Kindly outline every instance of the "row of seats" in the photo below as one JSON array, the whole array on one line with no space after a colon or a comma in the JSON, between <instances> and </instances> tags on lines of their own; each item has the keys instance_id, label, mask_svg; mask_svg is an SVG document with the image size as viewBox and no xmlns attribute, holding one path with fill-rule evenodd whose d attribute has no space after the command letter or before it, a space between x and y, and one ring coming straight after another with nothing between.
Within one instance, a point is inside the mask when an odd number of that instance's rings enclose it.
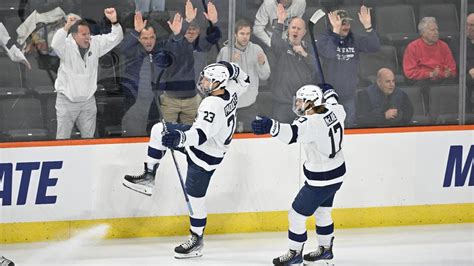
<instances>
[{"instance_id":1,"label":"row of seats","mask_svg":"<svg viewBox=\"0 0 474 266\"><path fill-rule=\"evenodd\" d=\"M454 4L448 3L442 3L438 4L428 4L419 6L417 16L415 16L415 11L412 5L405 4L399 5L375 6L372 11L373 26L379 35L383 43L390 44L397 44L400 42L406 43L408 41L413 40L419 37L417 23L421 18L430 16L437 19L441 38L450 39L458 37L460 28L457 8ZM346 10L354 21L351 25L351 30L355 33L365 33L365 30L358 20L358 13L360 10L360 5L340 7ZM326 30L329 22L327 20L316 25L314 30L316 36ZM307 21L311 16L319 7L308 7L303 17Z\"/></svg>"},{"instance_id":2,"label":"row of seats","mask_svg":"<svg viewBox=\"0 0 474 266\"><path fill-rule=\"evenodd\" d=\"M0 67L3 69L7 69L10 71L0 71L0 83L2 87L21 87L33 89L39 86L53 86L56 78L56 71L53 66L49 66L53 60L60 60L56 57L52 56L43 56L27 54L26 57L31 65L31 69L26 68L25 66L12 61L4 54L0 54ZM109 87L116 83L120 76L118 72L120 61L118 53L114 51L112 51L100 58L98 73L98 83L104 86Z\"/></svg>"},{"instance_id":3,"label":"row of seats","mask_svg":"<svg viewBox=\"0 0 474 266\"><path fill-rule=\"evenodd\" d=\"M405 92L412 103L413 104L414 112L411 124L414 125L445 124L458 124L459 122L458 117L459 109L459 89L458 85L437 85L430 88L428 99L426 100L421 87L417 86L398 86L398 88ZM469 123L474 122L472 114L468 113L467 118ZM357 95L361 94L362 89L358 89ZM358 100L356 104L360 105L361 104Z\"/></svg>"},{"instance_id":4,"label":"row of seats","mask_svg":"<svg viewBox=\"0 0 474 266\"><path fill-rule=\"evenodd\" d=\"M55 94L52 88L45 86L31 90L23 88L0 88L0 136L5 140L13 141L36 140L54 139L56 131ZM457 85L432 86L429 97L429 110L427 107L419 86L398 87L407 93L414 106L414 116L411 125L444 124L458 124L458 102L459 90ZM112 137L121 135L120 123L124 113L123 108L123 96L97 96L98 113L96 137ZM270 116L273 102L271 91L262 91L257 98L257 106L260 114ZM73 134L73 138L81 137L76 128ZM470 113L467 118L472 119Z\"/></svg>"},{"instance_id":5,"label":"row of seats","mask_svg":"<svg viewBox=\"0 0 474 266\"><path fill-rule=\"evenodd\" d=\"M0 139L20 141L29 140L35 140L54 139L56 135L57 120L55 107L56 95L52 86L38 86L33 89L29 89L18 87L0 87ZM109 127L120 125L124 112L123 104L124 100L124 96L107 94L104 87L99 85L96 95L97 111L97 128L96 137L105 136ZM72 138L76 138L80 137L79 131L75 128L73 131Z\"/></svg>"}]
</instances>

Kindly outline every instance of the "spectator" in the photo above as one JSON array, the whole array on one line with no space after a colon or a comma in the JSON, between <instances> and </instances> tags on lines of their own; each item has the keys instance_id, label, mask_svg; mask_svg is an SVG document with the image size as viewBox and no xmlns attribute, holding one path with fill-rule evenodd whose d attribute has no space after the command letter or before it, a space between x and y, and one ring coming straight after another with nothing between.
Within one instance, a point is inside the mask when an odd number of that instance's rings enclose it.
<instances>
[{"instance_id":1,"label":"spectator","mask_svg":"<svg viewBox=\"0 0 474 266\"><path fill-rule=\"evenodd\" d=\"M176 45L184 37L181 33L182 23L182 19L180 14L176 12L173 22L168 24L173 33L169 40L165 40L160 42L156 41L155 29L151 25L144 21L141 12L136 12L134 19L134 30L125 36L124 40L121 45L121 50L127 61L125 69L125 78L122 84L127 97L126 101L134 102L122 119L122 130L126 136L142 136L147 134L147 126L150 107L158 95L156 90L152 90L155 88L159 73L164 71L159 64L163 62L163 50ZM158 102L155 103L159 109Z\"/></svg>"},{"instance_id":2,"label":"spectator","mask_svg":"<svg viewBox=\"0 0 474 266\"><path fill-rule=\"evenodd\" d=\"M344 106L347 116L345 120L345 124L346 128L355 127L356 117L355 93L358 82L359 54L362 52L377 52L380 48L380 44L379 39L371 24L371 18L370 9L362 5L359 13L359 19L363 26L366 30L366 34L361 35L355 34L351 31L351 20L346 10L337 10L329 13L328 15L332 28L322 34L318 42L318 51L325 65L325 72L326 81L334 86L339 96L339 103Z\"/></svg>"},{"instance_id":3,"label":"spectator","mask_svg":"<svg viewBox=\"0 0 474 266\"><path fill-rule=\"evenodd\" d=\"M403 62L403 68L405 76L409 79L409 83L417 85L421 87L426 100L425 104L429 108L428 104L429 94L429 89L431 85L440 84L447 82L452 82L454 77L456 77L456 64L452 52L446 43L439 38L438 26L435 17L423 17L418 24L418 29L421 37L409 43L404 53Z\"/></svg>"},{"instance_id":4,"label":"spectator","mask_svg":"<svg viewBox=\"0 0 474 266\"><path fill-rule=\"evenodd\" d=\"M142 13L140 14L145 14L151 11L165 11L165 0L135 0L136 11L140 11Z\"/></svg>"},{"instance_id":5,"label":"spectator","mask_svg":"<svg viewBox=\"0 0 474 266\"><path fill-rule=\"evenodd\" d=\"M164 90L164 93L160 96L162 113L166 122L177 122L188 125L192 124L197 113L201 98L196 89L195 76L195 54L197 53L209 51L214 44L221 38L221 33L218 27L214 26L210 26L206 29L206 34L200 34L199 26L195 21L197 13L197 9L193 7L192 2L188 0L185 6L186 18L183 24L183 28L187 29L183 39L179 40L176 45L170 47L171 51L176 57L176 63L172 65L164 72L163 77L159 85L160 90ZM203 15L214 25L218 22L218 15L214 3L208 2L208 12Z\"/></svg>"},{"instance_id":6,"label":"spectator","mask_svg":"<svg viewBox=\"0 0 474 266\"><path fill-rule=\"evenodd\" d=\"M467 103L466 101L467 112L472 112L473 103L471 99L472 99L472 94L474 86L474 13L472 13L467 16L467 50L466 68L467 70L466 80L467 88Z\"/></svg>"},{"instance_id":7,"label":"spectator","mask_svg":"<svg viewBox=\"0 0 474 266\"><path fill-rule=\"evenodd\" d=\"M80 131L82 138L93 138L96 127L97 108L94 94L97 88L97 78L99 58L108 52L121 42L123 35L122 29L117 19L117 14L114 8L104 8L105 16L109 19L112 24L112 28L111 33L103 35L95 36L91 37L88 23L83 20L78 20L73 16L69 16L64 27L56 32L53 38L51 46L61 60L55 85L55 89L57 93L56 105L57 121L57 139L63 139L70 138L72 129L75 123ZM69 30L71 34L68 35Z\"/></svg>"},{"instance_id":8,"label":"spectator","mask_svg":"<svg viewBox=\"0 0 474 266\"><path fill-rule=\"evenodd\" d=\"M399 126L408 125L411 121L413 114L413 107L406 93L396 87L394 73L389 68L381 68L377 73L377 78L376 83L370 86L360 94L359 124L365 126L371 127L392 126Z\"/></svg>"},{"instance_id":9,"label":"spectator","mask_svg":"<svg viewBox=\"0 0 474 266\"><path fill-rule=\"evenodd\" d=\"M294 120L295 116L292 110L293 104L292 100L297 88L307 84L313 83L315 70L314 57L311 53L311 50L302 39L306 33L306 28L303 19L297 17L292 19L288 31L288 36L285 40L281 36L284 27L283 23L287 17L287 13L282 4L278 4L278 21L275 27L275 33L272 37L272 49L277 58L274 75L272 75L271 85L273 101L273 117L277 120L283 123L290 123Z\"/></svg>"},{"instance_id":10,"label":"spectator","mask_svg":"<svg viewBox=\"0 0 474 266\"><path fill-rule=\"evenodd\" d=\"M257 12L254 24L253 30L254 34L261 42L267 46L266 48L271 47L271 40L273 29L273 27L277 26L278 21L277 12L277 6L282 4L287 14L287 16L284 22L281 22L284 26L281 37L286 38L287 36L283 34L286 30L288 26L291 19L295 17L302 17L304 13L306 6L306 0L264 0Z\"/></svg>"},{"instance_id":11,"label":"spectator","mask_svg":"<svg viewBox=\"0 0 474 266\"><path fill-rule=\"evenodd\" d=\"M240 96L238 104L237 115L238 124L241 125L244 132L250 132L251 128L251 123L255 118L257 114L257 107L255 104L259 88L259 80L266 80L270 75L270 67L266 55L260 46L251 42L250 37L252 31L250 23L244 20L238 20L235 25L234 31L235 39L232 56L229 54L231 50L228 43L220 51L217 57L217 61L228 60L230 57L232 62L236 62L249 76L251 81L246 93Z\"/></svg>"}]
</instances>

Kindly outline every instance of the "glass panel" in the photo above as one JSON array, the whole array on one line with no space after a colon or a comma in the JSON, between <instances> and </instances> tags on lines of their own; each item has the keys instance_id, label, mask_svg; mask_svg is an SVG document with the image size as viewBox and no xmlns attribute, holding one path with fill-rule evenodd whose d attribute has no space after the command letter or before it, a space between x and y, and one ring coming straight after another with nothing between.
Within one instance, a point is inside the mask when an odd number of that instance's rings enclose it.
<instances>
[{"instance_id":1,"label":"glass panel","mask_svg":"<svg viewBox=\"0 0 474 266\"><path fill-rule=\"evenodd\" d=\"M217 19L211 15L212 24L204 15L203 1L191 0L196 16L189 5L186 21L186 1L142 0L115 1L67 0L7 0L0 3L0 41L2 45L0 56L0 141L16 141L82 137L102 138L136 136L148 136L152 126L162 118L161 111L166 121L192 124L201 98L195 85L203 66L221 60L236 62L249 75L252 82L248 91L239 100L237 132L251 132L250 124L256 115L265 115L287 123L296 117L291 109L294 94L302 85L321 82L309 31L314 34L325 80L334 86L347 113L346 126L350 128L458 124L461 116L468 125L473 123L471 60L470 19L463 23L462 16L473 11L474 1L466 1L465 10L461 9L463 1L448 0L442 1L363 1L371 13L359 20L360 1L329 1L279 0L283 8L280 21L276 2L272 0L213 1L210 8L217 11ZM62 36L61 44L67 44L64 60L60 61L61 50L53 49L53 37L65 24L65 16L72 12L87 21L91 36L90 48L79 49L74 38ZM104 17L104 9L114 5L125 38L117 45L109 43L103 38L112 32L111 22ZM337 12L343 20L337 35L327 15L312 24L309 20L319 10ZM177 26L175 35L169 25L177 13L185 17L181 30ZM467 34L466 53L461 50L461 37L464 30ZM420 39L419 26L428 32ZM135 11L140 11L142 16L135 19ZM64 77L57 79L62 67ZM236 5L229 13L229 3ZM423 17L435 17L437 25L430 19ZM146 19L146 30L140 31ZM430 38L435 45L426 45ZM459 114L464 105L467 112ZM32 16L34 11L44 16Z\"/></svg>"}]
</instances>

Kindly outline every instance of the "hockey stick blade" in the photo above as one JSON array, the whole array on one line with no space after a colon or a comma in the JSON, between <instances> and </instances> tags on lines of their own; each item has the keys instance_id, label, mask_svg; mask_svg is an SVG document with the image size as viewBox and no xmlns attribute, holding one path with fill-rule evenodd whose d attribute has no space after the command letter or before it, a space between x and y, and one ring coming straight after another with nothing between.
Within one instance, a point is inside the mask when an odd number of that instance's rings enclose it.
<instances>
[{"instance_id":1,"label":"hockey stick blade","mask_svg":"<svg viewBox=\"0 0 474 266\"><path fill-rule=\"evenodd\" d=\"M314 32L314 27L317 22L327 14L321 9L319 9L314 13L313 14L308 22L308 26L311 42L313 49L315 58L316 68L316 72L319 77L321 83L325 83L324 75L323 72L317 48L315 41Z\"/></svg>"},{"instance_id":2,"label":"hockey stick blade","mask_svg":"<svg viewBox=\"0 0 474 266\"><path fill-rule=\"evenodd\" d=\"M309 21L314 24L315 24L322 18L327 14L321 9L318 9L311 17Z\"/></svg>"}]
</instances>

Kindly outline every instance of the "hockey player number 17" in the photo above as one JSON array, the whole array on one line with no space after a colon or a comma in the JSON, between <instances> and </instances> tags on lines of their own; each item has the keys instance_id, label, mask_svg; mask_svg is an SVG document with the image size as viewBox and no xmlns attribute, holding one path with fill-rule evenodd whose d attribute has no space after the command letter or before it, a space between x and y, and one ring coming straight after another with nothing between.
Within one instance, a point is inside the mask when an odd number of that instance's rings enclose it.
<instances>
[{"instance_id":1,"label":"hockey player number 17","mask_svg":"<svg viewBox=\"0 0 474 266\"><path fill-rule=\"evenodd\" d=\"M342 142L343 136L343 132L341 124L339 122L334 125L334 126L329 128L329 132L328 134L331 140L331 145L332 151L330 155L329 154L329 158L334 158L337 152L339 152L341 149ZM336 139L338 136L335 134L339 133L339 142L337 149L336 151Z\"/></svg>"}]
</instances>

